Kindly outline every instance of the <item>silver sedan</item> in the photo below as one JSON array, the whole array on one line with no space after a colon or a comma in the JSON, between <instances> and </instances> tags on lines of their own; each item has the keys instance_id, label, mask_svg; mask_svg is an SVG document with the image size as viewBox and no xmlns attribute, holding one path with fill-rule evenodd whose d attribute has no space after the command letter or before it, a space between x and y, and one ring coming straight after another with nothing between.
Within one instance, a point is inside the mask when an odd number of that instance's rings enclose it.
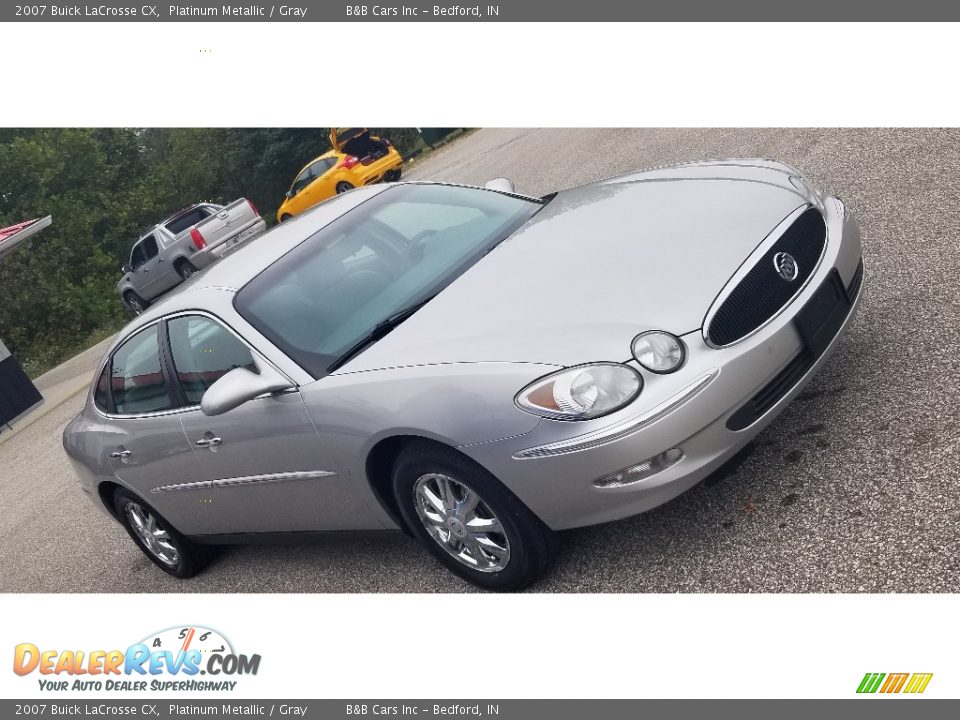
<instances>
[{"instance_id":1,"label":"silver sedan","mask_svg":"<svg viewBox=\"0 0 960 720\"><path fill-rule=\"evenodd\" d=\"M849 324L860 299L863 275L859 228L841 201L819 191L790 166L767 160L725 160L646 170L535 199L519 195L502 179L483 189L427 182L367 187L330 199L221 262L139 317L120 334L98 370L83 412L65 428L64 444L88 496L124 527L150 560L168 573L185 578L201 569L209 545L267 536L354 529L401 529L414 535L447 568L484 588L515 589L535 581L552 560L552 531L617 520L664 504L717 469L774 419L815 375Z\"/></svg>"}]
</instances>

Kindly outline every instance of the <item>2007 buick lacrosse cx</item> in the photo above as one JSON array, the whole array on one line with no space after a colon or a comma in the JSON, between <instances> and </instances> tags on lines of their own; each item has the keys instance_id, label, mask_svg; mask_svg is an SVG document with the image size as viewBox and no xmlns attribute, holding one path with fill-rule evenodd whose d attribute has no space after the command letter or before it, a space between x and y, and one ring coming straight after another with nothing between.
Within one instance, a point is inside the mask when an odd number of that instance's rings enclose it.
<instances>
[{"instance_id":1,"label":"2007 buick lacrosse cx","mask_svg":"<svg viewBox=\"0 0 960 720\"><path fill-rule=\"evenodd\" d=\"M334 197L204 271L121 331L96 374L84 411L65 428L64 445L90 498L124 526L133 540L160 569L182 578L200 571L209 545L283 533L400 528L414 535L448 569L485 589L518 589L534 581L551 563L553 531L612 521L649 510L683 493L723 464L777 416L821 367L854 316L864 278L859 228L842 201L819 191L792 167L768 160L723 160L646 170L534 199L520 195L502 177L483 188L416 182L365 187Z\"/></svg>"}]
</instances>

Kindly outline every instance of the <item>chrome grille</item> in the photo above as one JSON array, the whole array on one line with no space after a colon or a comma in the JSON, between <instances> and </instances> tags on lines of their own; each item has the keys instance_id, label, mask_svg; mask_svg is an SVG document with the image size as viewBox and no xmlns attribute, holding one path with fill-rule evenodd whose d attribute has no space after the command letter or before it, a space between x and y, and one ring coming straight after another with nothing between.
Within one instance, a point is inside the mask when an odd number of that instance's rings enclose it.
<instances>
[{"instance_id":1,"label":"chrome grille","mask_svg":"<svg viewBox=\"0 0 960 720\"><path fill-rule=\"evenodd\" d=\"M704 335L710 345L720 347L732 344L752 333L781 311L800 290L817 267L826 245L826 226L821 213L815 208L809 208L796 219L729 293L709 319Z\"/></svg>"}]
</instances>

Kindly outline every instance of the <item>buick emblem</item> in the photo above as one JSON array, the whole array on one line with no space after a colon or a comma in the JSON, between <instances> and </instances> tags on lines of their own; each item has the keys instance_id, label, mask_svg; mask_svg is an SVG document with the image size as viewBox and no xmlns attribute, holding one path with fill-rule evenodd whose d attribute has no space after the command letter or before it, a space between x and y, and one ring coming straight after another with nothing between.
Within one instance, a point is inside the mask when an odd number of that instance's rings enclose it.
<instances>
[{"instance_id":1,"label":"buick emblem","mask_svg":"<svg viewBox=\"0 0 960 720\"><path fill-rule=\"evenodd\" d=\"M775 269L780 277L787 282L791 282L797 278L799 271L798 265L794 257L785 252L779 252L773 256L773 264Z\"/></svg>"}]
</instances>

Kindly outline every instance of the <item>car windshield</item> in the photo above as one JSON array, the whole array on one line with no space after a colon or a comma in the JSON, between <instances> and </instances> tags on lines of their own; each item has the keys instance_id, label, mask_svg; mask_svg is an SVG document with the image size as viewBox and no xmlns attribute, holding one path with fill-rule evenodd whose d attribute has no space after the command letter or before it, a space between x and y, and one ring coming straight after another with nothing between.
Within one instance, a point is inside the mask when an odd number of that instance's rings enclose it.
<instances>
[{"instance_id":1,"label":"car windshield","mask_svg":"<svg viewBox=\"0 0 960 720\"><path fill-rule=\"evenodd\" d=\"M409 184L386 189L306 239L242 288L235 298L235 308L251 324L315 377L327 375L345 353L351 353L388 319L434 296L542 208L542 203L487 190L432 184Z\"/></svg>"}]
</instances>

